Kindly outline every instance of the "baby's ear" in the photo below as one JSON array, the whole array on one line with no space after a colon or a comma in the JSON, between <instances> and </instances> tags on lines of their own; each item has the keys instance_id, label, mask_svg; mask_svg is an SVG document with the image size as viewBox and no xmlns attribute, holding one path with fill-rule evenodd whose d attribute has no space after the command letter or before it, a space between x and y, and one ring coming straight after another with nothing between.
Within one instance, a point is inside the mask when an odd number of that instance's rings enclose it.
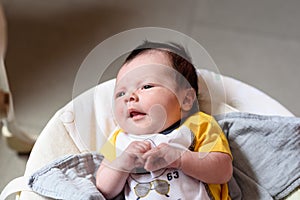
<instances>
[{"instance_id":1,"label":"baby's ear","mask_svg":"<svg viewBox=\"0 0 300 200\"><path fill-rule=\"evenodd\" d=\"M188 89L184 89L185 94L182 102L181 108L182 110L187 112L191 110L193 106L194 102L196 98L196 94L193 88L186 88Z\"/></svg>"}]
</instances>

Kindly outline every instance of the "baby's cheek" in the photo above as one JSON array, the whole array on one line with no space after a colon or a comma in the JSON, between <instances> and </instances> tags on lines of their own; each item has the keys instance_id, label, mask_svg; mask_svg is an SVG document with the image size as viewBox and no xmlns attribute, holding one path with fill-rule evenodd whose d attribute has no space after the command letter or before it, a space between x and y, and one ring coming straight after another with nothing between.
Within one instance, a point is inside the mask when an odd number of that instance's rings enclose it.
<instances>
[{"instance_id":1,"label":"baby's cheek","mask_svg":"<svg viewBox=\"0 0 300 200\"><path fill-rule=\"evenodd\" d=\"M158 132L162 131L166 125L167 119L167 112L165 108L162 105L156 104L150 108L149 112L151 119L151 124L154 129Z\"/></svg>"},{"instance_id":2,"label":"baby's cheek","mask_svg":"<svg viewBox=\"0 0 300 200\"><path fill-rule=\"evenodd\" d=\"M120 123L122 120L123 122L126 116L126 111L121 107L116 106L114 110L114 116L117 122Z\"/></svg>"}]
</instances>

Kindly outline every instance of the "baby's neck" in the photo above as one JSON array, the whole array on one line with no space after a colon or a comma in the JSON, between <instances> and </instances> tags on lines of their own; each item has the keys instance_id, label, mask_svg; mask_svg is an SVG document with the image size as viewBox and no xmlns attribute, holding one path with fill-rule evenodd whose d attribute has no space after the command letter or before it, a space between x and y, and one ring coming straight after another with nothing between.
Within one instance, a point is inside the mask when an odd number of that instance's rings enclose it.
<instances>
[{"instance_id":1,"label":"baby's neck","mask_svg":"<svg viewBox=\"0 0 300 200\"><path fill-rule=\"evenodd\" d=\"M179 120L164 130L159 133L162 134L166 135L173 131L173 130L177 128L181 125L181 121L183 120Z\"/></svg>"}]
</instances>

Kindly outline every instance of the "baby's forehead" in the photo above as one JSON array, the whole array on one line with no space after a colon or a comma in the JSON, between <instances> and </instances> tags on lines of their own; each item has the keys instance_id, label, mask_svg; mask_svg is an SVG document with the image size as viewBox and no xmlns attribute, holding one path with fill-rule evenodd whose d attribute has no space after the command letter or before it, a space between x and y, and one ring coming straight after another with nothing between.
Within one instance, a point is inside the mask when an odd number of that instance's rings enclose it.
<instances>
[{"instance_id":1,"label":"baby's forehead","mask_svg":"<svg viewBox=\"0 0 300 200\"><path fill-rule=\"evenodd\" d=\"M170 59L166 54L157 52L153 53L148 52L150 53L146 53L136 56L135 58L128 62L124 64L123 65L120 69L117 76L117 79L120 79L126 75L127 76L134 76L138 74L144 75L143 74L147 73L150 75L155 75L155 73L161 73L167 71L171 72L170 71L174 70Z\"/></svg>"},{"instance_id":2,"label":"baby's forehead","mask_svg":"<svg viewBox=\"0 0 300 200\"><path fill-rule=\"evenodd\" d=\"M123 81L140 80L149 80L149 79L153 80L157 80L166 79L164 80L170 79L174 80L175 76L174 77L175 73L179 73L176 70L169 66L154 64L146 64L148 65L143 65L138 67L132 68L126 68L126 67L121 71L120 72L117 77L117 82Z\"/></svg>"}]
</instances>

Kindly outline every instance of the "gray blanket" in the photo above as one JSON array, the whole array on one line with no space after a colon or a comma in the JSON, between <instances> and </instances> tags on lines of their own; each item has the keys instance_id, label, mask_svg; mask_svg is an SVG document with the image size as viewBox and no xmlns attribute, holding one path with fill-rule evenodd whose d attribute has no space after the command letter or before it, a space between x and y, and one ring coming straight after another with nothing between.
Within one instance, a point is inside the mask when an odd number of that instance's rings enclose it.
<instances>
[{"instance_id":1,"label":"gray blanket","mask_svg":"<svg viewBox=\"0 0 300 200\"><path fill-rule=\"evenodd\" d=\"M265 116L243 113L232 113L215 117L223 129L228 138L231 149L233 155L234 177L230 183L229 188L233 199L240 199L241 197L246 200L261 199L265 200L272 199L280 199L285 197L300 185L300 118L292 117ZM32 175L29 184L34 191L42 195L56 199L104 199L95 186L95 173L102 160L102 156L97 154L87 153L88 154L73 155L60 159L46 166Z\"/></svg>"},{"instance_id":2,"label":"gray blanket","mask_svg":"<svg viewBox=\"0 0 300 200\"><path fill-rule=\"evenodd\" d=\"M55 199L76 200L103 200L105 199L101 193L97 189L95 183L96 183L95 178L96 172L103 158L101 154L85 153L86 154L74 155L70 155L57 160L53 162L34 173L31 177L29 181L29 185L32 189L32 190L41 195Z\"/></svg>"},{"instance_id":3,"label":"gray blanket","mask_svg":"<svg viewBox=\"0 0 300 200\"><path fill-rule=\"evenodd\" d=\"M234 159L233 163L234 167L234 176L241 189L244 199L280 199L285 197L300 185L300 119L293 117L265 116L261 116L252 114L238 113L232 113L230 114L216 117L224 132L227 135Z\"/></svg>"},{"instance_id":4,"label":"gray blanket","mask_svg":"<svg viewBox=\"0 0 300 200\"><path fill-rule=\"evenodd\" d=\"M270 199L280 199L285 197L300 185L300 118L290 117L268 116L263 116L251 114L239 113L233 113L216 117L224 132L227 135L233 156L234 176L242 191L243 199L261 199L265 200Z\"/></svg>"}]
</instances>

